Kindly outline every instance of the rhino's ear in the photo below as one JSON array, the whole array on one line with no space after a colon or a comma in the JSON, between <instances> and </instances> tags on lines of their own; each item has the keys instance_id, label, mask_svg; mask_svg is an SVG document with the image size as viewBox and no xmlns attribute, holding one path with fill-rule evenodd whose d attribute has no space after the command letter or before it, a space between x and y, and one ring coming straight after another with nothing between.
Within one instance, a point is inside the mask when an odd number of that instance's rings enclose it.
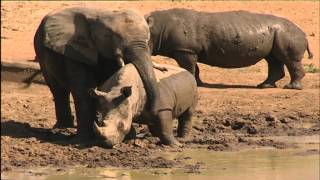
<instances>
[{"instance_id":1,"label":"rhino's ear","mask_svg":"<svg viewBox=\"0 0 320 180\"><path fill-rule=\"evenodd\" d=\"M88 17L83 13L68 11L66 10L61 12L47 16L44 23L44 45L50 49L65 56L75 60L80 61L84 63L93 65L97 64L97 58L98 54L96 49L91 39L90 32L90 25L88 21Z\"/></svg>"},{"instance_id":2,"label":"rhino's ear","mask_svg":"<svg viewBox=\"0 0 320 180\"><path fill-rule=\"evenodd\" d=\"M125 97L127 97L131 96L132 92L132 86L125 86L127 87L122 87L120 91Z\"/></svg>"},{"instance_id":3,"label":"rhino's ear","mask_svg":"<svg viewBox=\"0 0 320 180\"><path fill-rule=\"evenodd\" d=\"M91 97L98 98L104 98L105 97L107 93L97 90L97 88L93 89L95 88L90 88L88 91L88 92Z\"/></svg>"}]
</instances>

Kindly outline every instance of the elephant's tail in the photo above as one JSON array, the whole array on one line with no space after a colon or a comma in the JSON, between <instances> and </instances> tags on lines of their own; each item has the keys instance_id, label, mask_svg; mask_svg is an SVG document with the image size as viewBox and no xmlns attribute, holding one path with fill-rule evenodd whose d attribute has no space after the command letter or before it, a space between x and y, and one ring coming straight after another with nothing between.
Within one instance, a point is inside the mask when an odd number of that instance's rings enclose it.
<instances>
[{"instance_id":1,"label":"elephant's tail","mask_svg":"<svg viewBox=\"0 0 320 180\"><path fill-rule=\"evenodd\" d=\"M309 45L309 43L307 43L307 49L308 55L308 59L312 59L313 58L313 54L310 50Z\"/></svg>"},{"instance_id":2,"label":"elephant's tail","mask_svg":"<svg viewBox=\"0 0 320 180\"><path fill-rule=\"evenodd\" d=\"M30 87L34 79L37 75L41 73L41 70L39 70L35 72L29 77L24 80L23 79L23 83L27 84L23 87L26 88Z\"/></svg>"}]
</instances>

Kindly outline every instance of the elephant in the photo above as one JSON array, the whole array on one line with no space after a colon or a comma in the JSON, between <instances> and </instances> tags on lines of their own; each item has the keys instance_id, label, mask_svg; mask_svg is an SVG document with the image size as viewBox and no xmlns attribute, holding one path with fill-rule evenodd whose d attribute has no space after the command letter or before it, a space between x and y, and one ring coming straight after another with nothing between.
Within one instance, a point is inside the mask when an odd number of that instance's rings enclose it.
<instances>
[{"instance_id":1,"label":"elephant","mask_svg":"<svg viewBox=\"0 0 320 180\"><path fill-rule=\"evenodd\" d=\"M173 134L173 119L177 117L178 121L177 136L182 139L187 138L190 134L192 123L192 116L195 110L197 99L197 85L195 79L191 73L179 67L171 65L160 65L168 69L165 71L155 70L158 85L160 94L159 109L157 118L153 120L149 110L145 108L146 100L146 90L143 85L141 78L135 66L131 64L127 64L104 83L96 89L90 89L90 95L96 99L97 113L98 118L94 123L94 131L97 137L99 144L110 147L121 143L128 133L132 132L132 123L147 124L150 131L154 136L159 137L162 144L173 146L183 146L176 139Z\"/></svg>"},{"instance_id":2,"label":"elephant","mask_svg":"<svg viewBox=\"0 0 320 180\"><path fill-rule=\"evenodd\" d=\"M260 88L276 88L276 82L285 76L284 65L287 67L291 77L291 81L283 88L296 89L302 89L301 80L305 74L301 61L306 49L308 52L310 60L313 56L309 48L305 33L295 24L284 18L272 15L252 13L245 11L215 12L216 13L202 12L186 9L168 9L170 10L155 11L145 16L149 26L151 35L149 45L153 55L163 55L175 59L179 65L194 74L197 81L198 85L204 85L199 76L199 68L196 61L206 64L223 68L240 68L253 65L263 59L267 60L268 66L268 78L256 87Z\"/></svg>"},{"instance_id":3,"label":"elephant","mask_svg":"<svg viewBox=\"0 0 320 180\"><path fill-rule=\"evenodd\" d=\"M70 93L72 94L75 106L77 126L77 138L84 142L91 140L94 136L93 131L93 123L96 119L96 109L93 98L88 94L88 89L97 87L107 79L125 64L132 63L137 69L145 86L148 99L148 106L154 117L157 114L156 103L159 99L159 91L153 69L148 43L150 36L149 28L143 16L136 13L130 10L116 11L111 11L77 7L73 7L55 11L48 14L44 17L38 28L34 37L34 46L37 60L39 61L41 71L48 86L54 98L56 117L56 122L53 128L59 128L74 127L74 122L70 106Z\"/></svg>"}]
</instances>

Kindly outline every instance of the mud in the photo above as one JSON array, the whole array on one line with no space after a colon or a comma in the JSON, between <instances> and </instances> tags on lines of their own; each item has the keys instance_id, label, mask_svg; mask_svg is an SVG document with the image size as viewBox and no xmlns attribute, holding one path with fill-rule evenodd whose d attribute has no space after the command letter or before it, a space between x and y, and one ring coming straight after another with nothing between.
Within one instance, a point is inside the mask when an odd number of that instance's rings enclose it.
<instances>
[{"instance_id":1,"label":"mud","mask_svg":"<svg viewBox=\"0 0 320 180\"><path fill-rule=\"evenodd\" d=\"M267 78L267 64L260 61L257 65L246 68L229 70L212 67L200 64L200 75L207 87L199 87L199 101L193 123L192 137L184 142L184 148L172 148L160 145L157 138L152 137L145 126L135 125L139 135L137 139L124 142L114 149L106 149L95 145L89 146L80 145L73 142L72 138L75 133L75 129L53 130L51 128L55 122L55 115L52 97L48 87L35 83L29 88L25 89L18 79L30 73L2 69L1 92L1 172L22 168L42 166L57 167L63 171L64 167L77 166L92 168L113 166L133 169L148 168L182 168L185 173L199 173L207 164L200 162L187 163L189 157L185 156L173 159L166 158L163 152L182 152L192 149L206 149L212 151L236 151L249 148L269 147L283 149L297 147L297 142L282 140L276 137L285 136L299 137L320 134L319 109L320 80L319 73L306 73L303 83L305 87L302 91L282 89L290 80L288 72L285 78L278 83L279 88L273 89L256 89L255 86ZM160 7L164 9L171 7L183 7L209 11L244 10L282 15L301 26L306 32L315 56L313 60L303 60L304 65L312 63L319 69L319 43L319 3L310 1L258 2L239 2L183 2L179 3L161 2L147 2L142 5L137 2L119 2L91 3L79 2L3 2L1 9L2 14L1 19L3 23L1 35L1 60L8 62L22 62L26 64L34 64L30 61L34 56L32 41L34 32L43 15L54 9L69 6L90 6L102 8L106 7L120 9L131 7L138 8L143 14ZM176 64L171 59L157 56L153 59L159 63ZM297 7L301 7L289 12L285 7ZM312 151L305 153L316 153Z\"/></svg>"},{"instance_id":2,"label":"mud","mask_svg":"<svg viewBox=\"0 0 320 180\"><path fill-rule=\"evenodd\" d=\"M319 172L316 170L319 169L319 148L317 144L307 145L300 143L300 149L285 149L281 150L275 149L244 150L235 152L215 152L204 149L189 149L182 152L165 152L161 155L171 160L178 159L183 160L187 164L182 168L159 168L137 169L132 169L108 167L100 168L72 167L66 169L47 167L36 167L25 169L16 169L13 171L8 171L1 174L3 179L18 179L64 179L74 180L81 179L101 179L112 178L129 180L168 179L176 180L191 179L198 180L219 179L245 179L249 180L278 179L289 179L298 180L302 179L315 180L319 179Z\"/></svg>"}]
</instances>

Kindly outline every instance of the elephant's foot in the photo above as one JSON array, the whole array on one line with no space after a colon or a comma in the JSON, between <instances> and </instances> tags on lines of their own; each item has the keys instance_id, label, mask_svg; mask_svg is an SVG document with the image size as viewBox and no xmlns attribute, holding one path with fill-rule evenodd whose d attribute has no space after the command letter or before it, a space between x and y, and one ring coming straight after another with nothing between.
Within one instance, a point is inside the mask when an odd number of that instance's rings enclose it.
<instances>
[{"instance_id":1,"label":"elephant's foot","mask_svg":"<svg viewBox=\"0 0 320 180\"><path fill-rule=\"evenodd\" d=\"M297 82L293 82L291 83L290 83L284 86L284 89L291 89L302 90L303 89L303 85L302 87L301 83Z\"/></svg>"},{"instance_id":2,"label":"elephant's foot","mask_svg":"<svg viewBox=\"0 0 320 180\"><path fill-rule=\"evenodd\" d=\"M267 88L276 88L277 87L275 83L265 82L262 83L258 85L257 86L257 87L262 89Z\"/></svg>"},{"instance_id":3,"label":"elephant's foot","mask_svg":"<svg viewBox=\"0 0 320 180\"><path fill-rule=\"evenodd\" d=\"M191 136L188 136L184 137L176 137L176 138L180 143L184 143L192 141L193 138Z\"/></svg>"},{"instance_id":4,"label":"elephant's foot","mask_svg":"<svg viewBox=\"0 0 320 180\"><path fill-rule=\"evenodd\" d=\"M57 121L55 125L54 124L53 129L59 129L70 128L74 128L75 126L73 120L68 120L70 121Z\"/></svg>"},{"instance_id":5,"label":"elephant's foot","mask_svg":"<svg viewBox=\"0 0 320 180\"><path fill-rule=\"evenodd\" d=\"M168 145L171 147L176 148L180 148L184 146L184 145L179 142L179 141L176 140L172 142Z\"/></svg>"},{"instance_id":6,"label":"elephant's foot","mask_svg":"<svg viewBox=\"0 0 320 180\"><path fill-rule=\"evenodd\" d=\"M97 140L92 136L94 135L88 135L78 134L76 135L70 140L70 144L76 144L82 146L90 146L95 145L97 144Z\"/></svg>"}]
</instances>

